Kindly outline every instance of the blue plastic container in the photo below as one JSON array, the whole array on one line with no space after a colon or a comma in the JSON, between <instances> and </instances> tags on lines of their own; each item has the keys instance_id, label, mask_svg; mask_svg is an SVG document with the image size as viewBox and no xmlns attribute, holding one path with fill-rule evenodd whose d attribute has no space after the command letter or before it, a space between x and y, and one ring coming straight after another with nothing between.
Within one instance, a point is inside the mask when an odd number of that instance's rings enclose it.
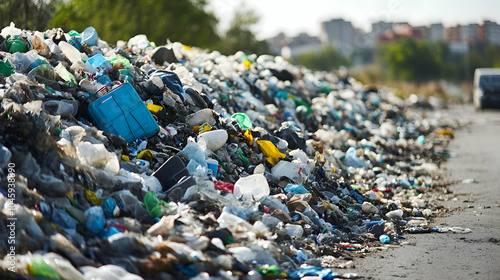
<instances>
[{"instance_id":1,"label":"blue plastic container","mask_svg":"<svg viewBox=\"0 0 500 280\"><path fill-rule=\"evenodd\" d=\"M75 37L71 37L71 39L67 42L78 50L80 51L82 48L81 37L79 36L73 36Z\"/></svg>"},{"instance_id":2,"label":"blue plastic container","mask_svg":"<svg viewBox=\"0 0 500 280\"><path fill-rule=\"evenodd\" d=\"M89 115L93 121L101 130L121 136L130 143L137 139L141 139L151 137L157 134L159 130L159 126L131 84L125 83L112 91L108 94L92 102L88 107L88 111Z\"/></svg>"}]
</instances>

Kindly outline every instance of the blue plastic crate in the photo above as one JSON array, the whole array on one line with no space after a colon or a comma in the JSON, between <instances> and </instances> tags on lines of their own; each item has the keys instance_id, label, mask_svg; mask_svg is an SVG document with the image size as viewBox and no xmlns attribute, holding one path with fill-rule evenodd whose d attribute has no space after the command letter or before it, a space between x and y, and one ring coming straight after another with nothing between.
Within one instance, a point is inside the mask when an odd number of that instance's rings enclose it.
<instances>
[{"instance_id":1,"label":"blue plastic crate","mask_svg":"<svg viewBox=\"0 0 500 280\"><path fill-rule=\"evenodd\" d=\"M93 121L101 130L117 135L121 136L129 143L139 139L151 137L158 133L159 127L155 120L131 84L126 83L111 91L110 93L100 98L89 104L88 109L88 113Z\"/></svg>"}]
</instances>

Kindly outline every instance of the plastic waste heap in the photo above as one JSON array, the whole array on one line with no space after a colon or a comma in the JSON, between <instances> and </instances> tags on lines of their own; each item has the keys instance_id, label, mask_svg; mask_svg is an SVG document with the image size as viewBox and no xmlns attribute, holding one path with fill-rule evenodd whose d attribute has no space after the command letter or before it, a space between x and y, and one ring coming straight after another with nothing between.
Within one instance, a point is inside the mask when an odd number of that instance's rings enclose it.
<instances>
[{"instance_id":1,"label":"plastic waste heap","mask_svg":"<svg viewBox=\"0 0 500 280\"><path fill-rule=\"evenodd\" d=\"M449 133L436 133L437 129L451 131L460 123L417 105L414 99L402 100L388 90L367 87L349 76L314 71L291 64L282 57L239 52L226 56L215 50L205 50L173 41L160 47L141 33L127 41L105 42L98 38L99 26L78 30L51 29L44 31L20 30L14 24L0 29L0 209L2 213L0 279L26 279L32 276L60 279L273 279L308 277L328 279L339 277L334 269L351 265L348 261L365 247L396 243L406 233L425 231L427 219L437 213L426 190L432 189L435 184Z\"/></svg>"}]
</instances>

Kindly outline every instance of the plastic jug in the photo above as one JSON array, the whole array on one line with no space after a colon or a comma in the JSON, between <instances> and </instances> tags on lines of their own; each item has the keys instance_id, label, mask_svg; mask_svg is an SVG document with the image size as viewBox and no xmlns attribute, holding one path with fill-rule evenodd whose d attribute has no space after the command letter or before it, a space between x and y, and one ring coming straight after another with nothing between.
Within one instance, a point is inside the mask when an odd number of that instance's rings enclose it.
<instances>
[{"instance_id":1,"label":"plastic jug","mask_svg":"<svg viewBox=\"0 0 500 280\"><path fill-rule=\"evenodd\" d=\"M137 139L141 139L154 136L159 131L159 127L149 111L131 84L126 83L113 90L108 94L91 103L88 107L88 114L101 130L121 136L130 143Z\"/></svg>"}]
</instances>

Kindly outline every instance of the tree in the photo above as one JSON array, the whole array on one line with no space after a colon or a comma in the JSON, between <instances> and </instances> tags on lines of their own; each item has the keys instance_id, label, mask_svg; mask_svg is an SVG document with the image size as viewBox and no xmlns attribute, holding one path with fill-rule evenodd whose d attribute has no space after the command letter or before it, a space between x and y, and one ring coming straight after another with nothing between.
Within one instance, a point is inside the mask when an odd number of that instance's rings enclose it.
<instances>
[{"instance_id":1,"label":"tree","mask_svg":"<svg viewBox=\"0 0 500 280\"><path fill-rule=\"evenodd\" d=\"M347 66L351 63L347 58L340 54L337 50L330 46L329 46L322 49L321 53L312 52L301 55L296 58L296 63L300 64L312 69L326 71L331 71L337 69L341 66Z\"/></svg>"},{"instance_id":2,"label":"tree","mask_svg":"<svg viewBox=\"0 0 500 280\"><path fill-rule=\"evenodd\" d=\"M266 41L262 40L257 40L252 28L260 19L253 10L246 10L245 8L241 8L236 11L232 19L230 26L222 36L223 39L220 44L218 49L220 52L228 55L233 54L238 51L244 51L249 53L263 54L269 52L269 47Z\"/></svg>"},{"instance_id":3,"label":"tree","mask_svg":"<svg viewBox=\"0 0 500 280\"><path fill-rule=\"evenodd\" d=\"M410 37L403 37L397 41L389 43L385 56L386 62L395 78L410 81L423 82L437 79L439 75L439 64L435 56L430 49L425 41L417 41Z\"/></svg>"},{"instance_id":4,"label":"tree","mask_svg":"<svg viewBox=\"0 0 500 280\"><path fill-rule=\"evenodd\" d=\"M43 30L54 15L58 6L62 3L62 0L2 0L0 3L0 28L10 25L10 22L14 22L17 28L35 30Z\"/></svg>"},{"instance_id":5,"label":"tree","mask_svg":"<svg viewBox=\"0 0 500 280\"><path fill-rule=\"evenodd\" d=\"M215 30L218 20L212 13L204 11L207 5L207 0L187 0L183 1L169 0L160 1L146 0L131 1L127 0L72 0L60 6L54 19L51 23L51 27L60 27L67 31L74 30L82 32L88 26L95 27L101 39L113 43L119 40L127 40L138 34L146 34L149 40L161 45L166 43L167 39L201 47L210 47L221 41Z\"/></svg>"}]
</instances>

